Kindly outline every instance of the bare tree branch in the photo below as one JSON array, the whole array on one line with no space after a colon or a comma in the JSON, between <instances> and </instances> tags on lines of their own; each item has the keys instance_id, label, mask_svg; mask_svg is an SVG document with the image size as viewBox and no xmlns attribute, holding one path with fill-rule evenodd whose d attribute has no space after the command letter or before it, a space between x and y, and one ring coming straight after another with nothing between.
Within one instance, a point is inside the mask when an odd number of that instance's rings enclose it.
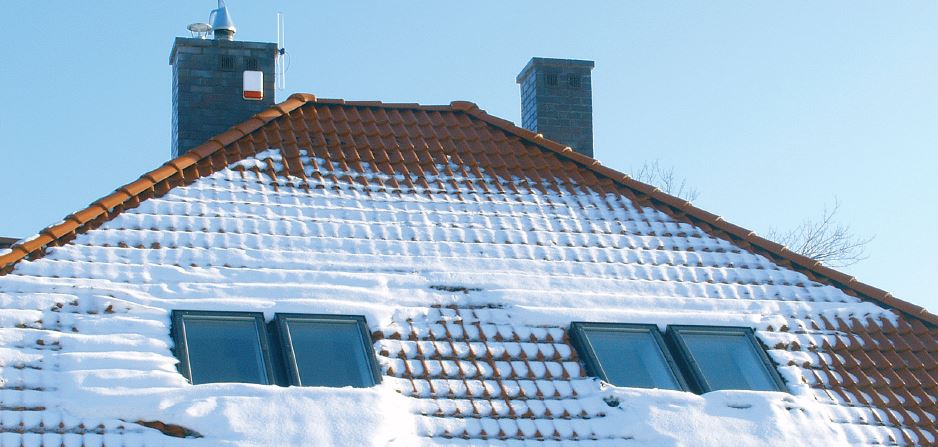
<instances>
[{"instance_id":1,"label":"bare tree branch","mask_svg":"<svg viewBox=\"0 0 938 447\"><path fill-rule=\"evenodd\" d=\"M793 251L821 262L832 267L846 267L868 258L865 247L875 238L854 235L848 225L837 221L836 215L840 207L839 201L835 198L834 205L829 208L825 205L822 214L818 220L805 219L799 226L784 232L771 228L764 237L784 245Z\"/></svg>"},{"instance_id":2,"label":"bare tree branch","mask_svg":"<svg viewBox=\"0 0 938 447\"><path fill-rule=\"evenodd\" d=\"M765 237L786 246L789 250L814 259L832 267L847 267L868 258L866 247L875 238L855 235L849 226L838 221L836 217L840 207L839 201L835 198L832 208L825 205L819 220L806 219L795 228L785 231L770 228ZM655 186L666 193L690 201L696 200L700 195L698 189L688 186L685 178L678 178L673 167L666 168L661 166L659 161L646 162L630 173L631 178Z\"/></svg>"},{"instance_id":3,"label":"bare tree branch","mask_svg":"<svg viewBox=\"0 0 938 447\"><path fill-rule=\"evenodd\" d=\"M636 180L655 186L666 193L683 199L689 201L695 201L699 196L699 191L695 188L689 186L684 178L678 179L673 167L665 168L661 166L657 159L653 162L646 162L640 167L630 173L630 176Z\"/></svg>"}]
</instances>

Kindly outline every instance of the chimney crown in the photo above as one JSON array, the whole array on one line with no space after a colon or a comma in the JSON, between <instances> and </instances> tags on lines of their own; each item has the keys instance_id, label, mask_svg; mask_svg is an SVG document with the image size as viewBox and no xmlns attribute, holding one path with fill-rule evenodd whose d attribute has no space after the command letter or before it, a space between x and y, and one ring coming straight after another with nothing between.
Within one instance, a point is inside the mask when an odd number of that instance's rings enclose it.
<instances>
[{"instance_id":1,"label":"chimney crown","mask_svg":"<svg viewBox=\"0 0 938 447\"><path fill-rule=\"evenodd\" d=\"M592 117L591 73L595 62L586 60L542 58L536 57L530 60L515 79L521 85L522 109L522 127L529 130L542 134L547 138L571 147L581 154L593 157Z\"/></svg>"}]
</instances>

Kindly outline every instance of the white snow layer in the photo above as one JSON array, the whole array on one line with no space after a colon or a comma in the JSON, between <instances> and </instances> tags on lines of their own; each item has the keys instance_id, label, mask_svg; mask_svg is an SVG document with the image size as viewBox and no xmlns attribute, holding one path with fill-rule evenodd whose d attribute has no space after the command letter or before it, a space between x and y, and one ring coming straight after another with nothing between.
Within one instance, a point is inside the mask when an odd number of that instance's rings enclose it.
<instances>
[{"instance_id":1,"label":"white snow layer","mask_svg":"<svg viewBox=\"0 0 938 447\"><path fill-rule=\"evenodd\" d=\"M387 387L375 387L370 389L305 387L284 387L242 384L214 384L140 389L114 388L102 383L100 388L78 383L64 385L59 395L60 405L86 417L108 416L127 418L130 413L137 419L171 421L206 436L206 438L186 440L185 445L275 446L300 446L305 445L330 446L413 445L416 441L413 430L414 422L408 400ZM120 377L111 377L111 382L119 381ZM81 409L74 409L79 402Z\"/></svg>"},{"instance_id":2,"label":"white snow layer","mask_svg":"<svg viewBox=\"0 0 938 447\"><path fill-rule=\"evenodd\" d=\"M560 339L571 320L635 323L736 325L753 327L766 345L796 340L803 346L817 345L832 334L810 329L805 321L822 317L895 318L892 313L809 279L652 209L636 207L624 197L583 191L577 194L518 187L519 192L486 193L472 184L533 186L535 180L453 175L429 179L432 189L398 192L354 183L361 176L373 185L390 177L378 172L338 172L320 158L307 174L313 184L308 192L298 187L302 180L281 175L276 181L252 169L280 168L280 150L270 150L159 198L151 199L34 262L22 261L13 273L0 278L0 446L77 445L368 445L719 446L861 445L900 442L896 427L869 424L868 412L885 410L842 405L838 398L810 386L818 377L803 370L818 355L770 349L792 393L716 392L701 396L683 392L610 388L580 375L578 363ZM375 343L385 380L373 389L286 388L240 384L189 385L175 368L168 318L173 309L246 311L320 313L365 315L372 331L403 336ZM204 437L178 440L134 424L139 420L178 424ZM530 350L532 361L475 363L472 355L515 353ZM417 352L439 352L456 360L412 360ZM425 370L434 380L401 378L406 369L418 378ZM543 436L541 441L511 439L517 433ZM530 410L531 418L505 417L510 411ZM40 434L38 427L65 427L57 433ZM440 344L446 332L462 342ZM482 398L492 392L509 396L504 400ZM81 435L79 428L99 426L101 430ZM770 328L793 327L793 332L778 333Z\"/></svg>"},{"instance_id":3,"label":"white snow layer","mask_svg":"<svg viewBox=\"0 0 938 447\"><path fill-rule=\"evenodd\" d=\"M773 393L742 391L716 391L699 396L688 393L662 390L640 390L618 388L611 393L620 403L609 422L621 423L625 431L633 435L634 445L651 447L680 446L784 446L801 445L826 446L849 445L848 439L841 431L829 424L818 424L825 416L824 411L813 402L783 393Z\"/></svg>"}]
</instances>

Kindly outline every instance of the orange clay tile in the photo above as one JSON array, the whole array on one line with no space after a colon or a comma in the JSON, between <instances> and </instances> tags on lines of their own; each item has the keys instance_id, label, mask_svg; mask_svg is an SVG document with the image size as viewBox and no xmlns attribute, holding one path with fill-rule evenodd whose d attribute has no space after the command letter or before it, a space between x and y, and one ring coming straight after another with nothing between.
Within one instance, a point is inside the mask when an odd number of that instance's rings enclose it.
<instances>
[{"instance_id":1,"label":"orange clay tile","mask_svg":"<svg viewBox=\"0 0 938 447\"><path fill-rule=\"evenodd\" d=\"M344 153L350 142L358 148L377 152L378 159L389 157L391 163L412 172L432 172L434 156L425 150L438 151L441 139L453 139L453 145L465 147L464 158L473 169L500 166L519 171L519 177L549 178L559 172L584 184L606 189L610 184L620 193L656 208L678 220L712 229L727 236L732 242L746 245L777 262L864 299L875 302L932 325L938 325L938 317L918 306L897 299L886 292L863 283L756 235L750 230L728 223L721 218L607 167L560 144L486 113L472 102L454 101L447 106L424 106L413 104L386 104L371 101L349 102L339 99L321 99L309 94L293 94L285 101L257 114L188 152L68 217L66 222L52 226L33 239L19 242L13 251L0 257L0 274L9 272L14 264L25 258L41 256L46 246L55 245L75 231L84 232L151 197L165 194L167 188L154 188L160 182L173 186L186 184L223 168L223 161L232 162L273 146L293 146L298 140L315 142L324 136L330 150L322 155L343 167L360 168L359 160L371 161L373 156L359 152ZM521 165L517 158L490 151L484 156L483 149L493 141L505 141L498 147L513 148L512 140L552 158L535 166ZM310 148L317 153L324 147L317 143ZM515 184L499 185L513 190ZM379 140L365 135L382 135ZM591 175L582 177L580 170ZM386 147L373 147L379 142ZM396 141L397 147L387 147Z\"/></svg>"}]
</instances>

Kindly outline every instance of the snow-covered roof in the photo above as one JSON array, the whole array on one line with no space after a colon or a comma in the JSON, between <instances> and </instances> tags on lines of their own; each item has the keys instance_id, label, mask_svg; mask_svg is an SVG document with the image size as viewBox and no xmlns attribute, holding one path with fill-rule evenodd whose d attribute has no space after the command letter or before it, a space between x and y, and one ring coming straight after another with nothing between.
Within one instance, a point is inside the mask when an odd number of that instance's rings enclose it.
<instances>
[{"instance_id":1,"label":"snow-covered roof","mask_svg":"<svg viewBox=\"0 0 938 447\"><path fill-rule=\"evenodd\" d=\"M936 316L789 251L714 216L462 102L439 106L356 103L296 95L0 254L0 446L303 445L549 446L776 445L924 445L936 442ZM384 380L366 389L217 384L190 385L176 369L170 334L170 312L177 309L308 313L365 315ZM571 321L747 326L767 348L790 392L719 391L700 395L685 392L612 387L586 375L565 332Z\"/></svg>"}]
</instances>

